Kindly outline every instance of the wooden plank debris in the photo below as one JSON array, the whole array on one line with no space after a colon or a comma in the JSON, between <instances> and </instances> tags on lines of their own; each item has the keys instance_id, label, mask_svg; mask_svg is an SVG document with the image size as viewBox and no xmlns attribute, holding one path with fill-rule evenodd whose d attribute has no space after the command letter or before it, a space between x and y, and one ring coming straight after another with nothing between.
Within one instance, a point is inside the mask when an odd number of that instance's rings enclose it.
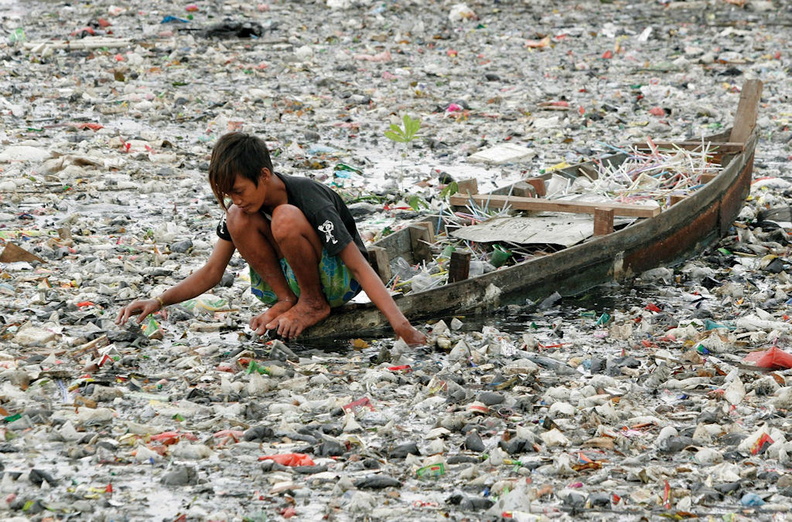
<instances>
[{"instance_id":1,"label":"wooden plank debris","mask_svg":"<svg viewBox=\"0 0 792 522\"><path fill-rule=\"evenodd\" d=\"M455 251L451 253L449 264L448 282L451 283L468 279L472 253L468 251Z\"/></svg>"},{"instance_id":2,"label":"wooden plank debris","mask_svg":"<svg viewBox=\"0 0 792 522\"><path fill-rule=\"evenodd\" d=\"M25 48L36 54L43 54L53 50L85 50L107 48L116 48L129 47L133 45L132 39L125 39L101 37L88 37L83 39L69 40L52 40L28 42L24 43Z\"/></svg>"},{"instance_id":3,"label":"wooden plank debris","mask_svg":"<svg viewBox=\"0 0 792 522\"><path fill-rule=\"evenodd\" d=\"M594 214L594 236L601 236L611 234L614 230L614 210L610 208L596 208Z\"/></svg>"},{"instance_id":4,"label":"wooden plank debris","mask_svg":"<svg viewBox=\"0 0 792 522\"><path fill-rule=\"evenodd\" d=\"M740 153L743 149L745 143L739 142L721 142L715 143L692 140L690 141L673 142L661 141L653 142L658 150L665 151L682 149L681 150L695 151L703 146L708 147L712 153ZM651 147L645 142L633 143L634 148L642 152L651 151Z\"/></svg>"},{"instance_id":5,"label":"wooden plank debris","mask_svg":"<svg viewBox=\"0 0 792 522\"><path fill-rule=\"evenodd\" d=\"M428 262L432 261L433 257L431 246L434 242L434 232L431 223L427 222L413 224L409 227L411 247L413 254L414 261L419 262L424 261Z\"/></svg>"},{"instance_id":6,"label":"wooden plank debris","mask_svg":"<svg viewBox=\"0 0 792 522\"><path fill-rule=\"evenodd\" d=\"M477 224L464 226L452 231L450 235L454 238L479 243L492 243L501 242L509 244L530 245L554 245L563 248L567 248L582 242L593 235L592 219L589 215L565 213L548 213L528 216L515 216L495 217ZM628 223L635 218L618 218L617 222L619 225Z\"/></svg>"},{"instance_id":7,"label":"wooden plank debris","mask_svg":"<svg viewBox=\"0 0 792 522\"><path fill-rule=\"evenodd\" d=\"M658 206L649 206L602 202L567 201L511 196L489 195L475 195L465 196L455 195L450 197L450 204L458 206L466 206L472 202L478 205L495 209L509 207L516 210L585 213L593 214L597 208L609 208L614 210L615 215L632 217L649 218L660 214L662 209Z\"/></svg>"},{"instance_id":8,"label":"wooden plank debris","mask_svg":"<svg viewBox=\"0 0 792 522\"><path fill-rule=\"evenodd\" d=\"M370 246L367 249L369 256L369 262L382 281L386 284L390 281L392 274L391 268L389 263L388 254L384 247Z\"/></svg>"},{"instance_id":9,"label":"wooden plank debris","mask_svg":"<svg viewBox=\"0 0 792 522\"><path fill-rule=\"evenodd\" d=\"M526 147L508 143L503 143L491 148L477 152L467 158L468 161L474 163L484 163L498 165L515 162L526 161L532 158L536 155L535 151Z\"/></svg>"}]
</instances>

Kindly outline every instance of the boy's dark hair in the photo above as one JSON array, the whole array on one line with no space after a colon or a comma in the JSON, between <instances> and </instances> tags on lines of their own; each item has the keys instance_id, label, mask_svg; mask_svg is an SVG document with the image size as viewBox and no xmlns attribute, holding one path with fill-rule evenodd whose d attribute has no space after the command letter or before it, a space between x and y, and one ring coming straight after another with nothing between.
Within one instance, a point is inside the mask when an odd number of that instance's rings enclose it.
<instances>
[{"instance_id":1,"label":"boy's dark hair","mask_svg":"<svg viewBox=\"0 0 792 522\"><path fill-rule=\"evenodd\" d=\"M208 179L214 195L222 207L227 210L225 197L231 192L238 174L252 181L257 188L262 168L266 168L273 174L273 169L269 151L264 141L257 137L246 133L238 132L233 132L224 135L218 139L212 151L208 173Z\"/></svg>"}]
</instances>

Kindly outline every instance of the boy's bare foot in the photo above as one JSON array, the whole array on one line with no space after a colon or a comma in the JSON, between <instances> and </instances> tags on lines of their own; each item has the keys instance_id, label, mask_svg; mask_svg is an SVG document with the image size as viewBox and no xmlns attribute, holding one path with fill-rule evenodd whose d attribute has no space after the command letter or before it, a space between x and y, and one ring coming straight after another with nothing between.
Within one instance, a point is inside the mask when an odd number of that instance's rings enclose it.
<instances>
[{"instance_id":1,"label":"boy's bare foot","mask_svg":"<svg viewBox=\"0 0 792 522\"><path fill-rule=\"evenodd\" d=\"M270 329L267 325L270 323L282 314L295 306L295 303L291 301L279 301L273 305L264 312L252 318L250 322L250 328L256 332L254 333L261 335Z\"/></svg>"},{"instance_id":2,"label":"boy's bare foot","mask_svg":"<svg viewBox=\"0 0 792 522\"><path fill-rule=\"evenodd\" d=\"M331 310L329 304L324 300L309 300L305 298L300 298L296 305L278 316L272 321L266 325L266 329L277 329L277 333L282 337L286 339L293 339L299 336L302 331L324 319L329 316Z\"/></svg>"}]
</instances>

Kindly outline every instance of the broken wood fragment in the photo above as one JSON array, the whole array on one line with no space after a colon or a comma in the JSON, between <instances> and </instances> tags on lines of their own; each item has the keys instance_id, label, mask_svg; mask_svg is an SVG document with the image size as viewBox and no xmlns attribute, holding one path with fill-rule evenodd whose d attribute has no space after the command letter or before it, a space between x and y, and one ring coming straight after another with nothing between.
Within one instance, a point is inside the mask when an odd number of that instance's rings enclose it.
<instances>
[{"instance_id":1,"label":"broken wood fragment","mask_svg":"<svg viewBox=\"0 0 792 522\"><path fill-rule=\"evenodd\" d=\"M526 182L533 187L538 197L544 197L546 194L546 189L545 180L540 178L527 179Z\"/></svg>"},{"instance_id":2,"label":"broken wood fragment","mask_svg":"<svg viewBox=\"0 0 792 522\"><path fill-rule=\"evenodd\" d=\"M4 263L23 262L36 262L45 263L45 260L34 254L20 247L13 243L8 242L0 256L0 262Z\"/></svg>"},{"instance_id":3,"label":"broken wood fragment","mask_svg":"<svg viewBox=\"0 0 792 522\"><path fill-rule=\"evenodd\" d=\"M468 279L471 257L471 253L464 251L455 251L451 253L449 264L448 282L451 283Z\"/></svg>"},{"instance_id":4,"label":"broken wood fragment","mask_svg":"<svg viewBox=\"0 0 792 522\"><path fill-rule=\"evenodd\" d=\"M414 260L417 263L422 261L431 262L434 256L431 249L431 245L434 241L434 233L431 223L427 222L413 224L409 226L411 248Z\"/></svg>"},{"instance_id":5,"label":"broken wood fragment","mask_svg":"<svg viewBox=\"0 0 792 522\"><path fill-rule=\"evenodd\" d=\"M391 280L392 273L388 256L386 249L382 247L370 246L367 249L369 256L369 262L382 281L386 284Z\"/></svg>"},{"instance_id":6,"label":"broken wood fragment","mask_svg":"<svg viewBox=\"0 0 792 522\"><path fill-rule=\"evenodd\" d=\"M601 236L611 234L614 230L614 210L610 208L597 208L594 212L594 236Z\"/></svg>"},{"instance_id":7,"label":"broken wood fragment","mask_svg":"<svg viewBox=\"0 0 792 522\"><path fill-rule=\"evenodd\" d=\"M671 195L669 199L670 205L675 205L680 202L687 198L686 197L685 195Z\"/></svg>"},{"instance_id":8,"label":"broken wood fragment","mask_svg":"<svg viewBox=\"0 0 792 522\"><path fill-rule=\"evenodd\" d=\"M477 179L467 179L457 182L457 186L458 190L457 194L467 195L468 194L477 194L478 192Z\"/></svg>"}]
</instances>

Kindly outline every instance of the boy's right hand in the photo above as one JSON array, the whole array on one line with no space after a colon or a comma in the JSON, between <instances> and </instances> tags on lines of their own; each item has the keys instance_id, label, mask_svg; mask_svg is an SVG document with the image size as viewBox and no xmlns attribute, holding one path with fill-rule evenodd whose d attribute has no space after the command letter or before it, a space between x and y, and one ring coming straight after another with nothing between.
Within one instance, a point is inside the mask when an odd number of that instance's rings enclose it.
<instances>
[{"instance_id":1,"label":"boy's right hand","mask_svg":"<svg viewBox=\"0 0 792 522\"><path fill-rule=\"evenodd\" d=\"M407 323L407 325L399 328L395 331L396 335L411 347L413 347L427 344L427 338L425 334L414 328L411 324Z\"/></svg>"},{"instance_id":2,"label":"boy's right hand","mask_svg":"<svg viewBox=\"0 0 792 522\"><path fill-rule=\"evenodd\" d=\"M150 314L157 312L161 309L161 303L156 299L147 299L143 300L137 300L125 306L120 310L114 324L123 325L134 315L139 315L137 322L139 324Z\"/></svg>"}]
</instances>

